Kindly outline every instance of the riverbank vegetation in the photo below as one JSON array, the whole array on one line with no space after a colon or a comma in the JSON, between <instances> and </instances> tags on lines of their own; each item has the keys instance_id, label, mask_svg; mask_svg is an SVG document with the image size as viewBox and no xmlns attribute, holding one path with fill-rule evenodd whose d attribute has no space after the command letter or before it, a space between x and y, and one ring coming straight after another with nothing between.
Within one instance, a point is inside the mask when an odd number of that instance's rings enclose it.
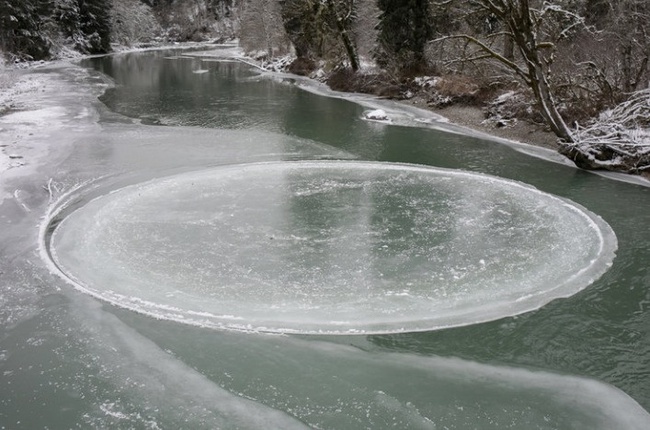
<instances>
[{"instance_id":1,"label":"riverbank vegetation","mask_svg":"<svg viewBox=\"0 0 650 430\"><path fill-rule=\"evenodd\" d=\"M47 59L79 52L86 54L105 53L118 46L145 46L173 41L238 39L248 55L270 64L279 57L288 71L326 81L333 89L362 92L398 99L417 99L437 108L460 103L484 108L487 120L496 127L507 127L518 120L541 123L557 136L560 151L582 168L611 170L650 175L650 29L650 4L643 0L429 0L5 0L0 7L0 47L10 61Z\"/></svg>"}]
</instances>

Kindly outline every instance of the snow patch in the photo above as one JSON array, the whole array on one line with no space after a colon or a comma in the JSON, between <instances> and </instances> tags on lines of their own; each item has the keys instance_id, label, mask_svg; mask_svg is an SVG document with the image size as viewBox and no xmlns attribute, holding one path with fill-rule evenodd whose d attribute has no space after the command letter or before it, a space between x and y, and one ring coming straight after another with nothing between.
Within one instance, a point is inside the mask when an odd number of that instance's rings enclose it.
<instances>
[{"instance_id":1,"label":"snow patch","mask_svg":"<svg viewBox=\"0 0 650 430\"><path fill-rule=\"evenodd\" d=\"M414 78L414 83L418 86L422 88L435 88L439 81L439 77L427 76L422 76Z\"/></svg>"},{"instance_id":2,"label":"snow patch","mask_svg":"<svg viewBox=\"0 0 650 430\"><path fill-rule=\"evenodd\" d=\"M499 96L494 100L493 104L502 104L506 102L512 98L516 95L516 91L509 91Z\"/></svg>"},{"instance_id":3,"label":"snow patch","mask_svg":"<svg viewBox=\"0 0 650 430\"><path fill-rule=\"evenodd\" d=\"M64 108L59 106L27 111L21 111L9 114L2 119L5 124L23 124L40 127L49 126L53 126L55 121L62 119L66 113Z\"/></svg>"},{"instance_id":4,"label":"snow patch","mask_svg":"<svg viewBox=\"0 0 650 430\"><path fill-rule=\"evenodd\" d=\"M389 118L386 112L382 109L374 109L376 110L366 111L363 114L363 115L365 119L378 121L389 121Z\"/></svg>"}]
</instances>

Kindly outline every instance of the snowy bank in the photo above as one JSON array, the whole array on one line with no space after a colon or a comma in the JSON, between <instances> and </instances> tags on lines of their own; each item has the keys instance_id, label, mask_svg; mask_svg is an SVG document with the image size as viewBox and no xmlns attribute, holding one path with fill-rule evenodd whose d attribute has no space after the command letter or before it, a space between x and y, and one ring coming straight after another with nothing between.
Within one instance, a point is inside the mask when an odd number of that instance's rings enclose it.
<instances>
[{"instance_id":1,"label":"snowy bank","mask_svg":"<svg viewBox=\"0 0 650 430\"><path fill-rule=\"evenodd\" d=\"M583 127L578 126L574 134L574 142L566 143L561 146L561 152L576 162L579 167L590 169L614 171L643 175L650 178L650 88L635 93L626 101L613 108L602 113L599 117Z\"/></svg>"}]
</instances>

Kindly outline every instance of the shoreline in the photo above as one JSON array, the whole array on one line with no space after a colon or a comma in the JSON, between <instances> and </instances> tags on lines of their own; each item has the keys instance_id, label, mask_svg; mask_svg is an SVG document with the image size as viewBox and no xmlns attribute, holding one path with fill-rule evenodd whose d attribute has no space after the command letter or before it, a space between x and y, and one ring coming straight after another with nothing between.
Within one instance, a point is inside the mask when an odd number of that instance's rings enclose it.
<instances>
[{"instance_id":1,"label":"shoreline","mask_svg":"<svg viewBox=\"0 0 650 430\"><path fill-rule=\"evenodd\" d=\"M538 125L522 121L516 121L514 124L502 127L497 127L486 123L486 119L482 108L477 106L461 105L457 104L442 108L429 107L424 100L418 99L400 101L402 103L430 111L448 119L450 124L468 128L480 133L487 134L499 139L503 139L518 143L549 149L556 151L559 147L556 136L542 125Z\"/></svg>"},{"instance_id":2,"label":"shoreline","mask_svg":"<svg viewBox=\"0 0 650 430\"><path fill-rule=\"evenodd\" d=\"M256 66L266 73L287 75L323 86L328 89L321 95L347 97L362 96L365 101L387 101L394 104L429 112L444 121L438 121L441 130L447 128L451 132L465 132L474 136L508 145L531 155L579 169L573 162L558 152L557 137L541 124L534 124L523 121L518 121L503 127L497 127L487 122L482 107L455 104L442 108L430 107L424 98L418 96L407 100L383 99L372 95L333 91L321 81L307 77L265 69L254 60L245 56L237 44L203 44L197 43L181 46L177 45L118 50L108 55L166 49L194 49L207 48L202 51L195 51L193 56L206 58L211 56L209 52L218 49L223 53L229 48L228 56L251 66ZM70 59L66 58L45 62L39 62L27 67L15 67L0 65L0 118L19 112L38 110L30 96L38 92L38 85L28 77L31 73L42 68L57 67L57 64L72 63L89 55ZM16 157L12 150L19 145L22 136L12 133L10 129L0 127L0 135L12 134L12 142L0 144L0 174L26 164L22 156ZM616 180L643 186L650 187L650 178L639 175L605 171L585 170L585 171ZM365 104L360 100L356 101Z\"/></svg>"},{"instance_id":3,"label":"shoreline","mask_svg":"<svg viewBox=\"0 0 650 430\"><path fill-rule=\"evenodd\" d=\"M496 140L504 139L510 142L539 147L557 151L558 147L555 135L542 126L520 121L505 127L496 127L486 123L482 108L474 106L456 104L442 108L437 108L427 105L425 100L416 96L412 99L404 100L390 100L396 103L428 111L438 116L445 118L450 125L469 129L481 134L491 136ZM26 89L20 87L21 79L31 71L61 62L68 62L92 56L80 56L72 58L63 58L46 62L36 62L33 66L23 67L0 66L0 117L23 109L19 106L26 101L21 99L24 92L32 92L34 88ZM117 49L109 55L168 49L198 49L205 47L206 51L195 51L192 56L199 58L204 57L210 57L209 53L216 48L228 46L232 48L228 54L234 58L268 73L278 73L272 70L267 70L257 61L246 56L237 44L218 44L190 43L188 44L177 44L154 47ZM327 85L316 79L295 75L295 77ZM371 99L377 96L363 94ZM340 94L354 95L344 92ZM281 74L291 74L286 71Z\"/></svg>"}]
</instances>

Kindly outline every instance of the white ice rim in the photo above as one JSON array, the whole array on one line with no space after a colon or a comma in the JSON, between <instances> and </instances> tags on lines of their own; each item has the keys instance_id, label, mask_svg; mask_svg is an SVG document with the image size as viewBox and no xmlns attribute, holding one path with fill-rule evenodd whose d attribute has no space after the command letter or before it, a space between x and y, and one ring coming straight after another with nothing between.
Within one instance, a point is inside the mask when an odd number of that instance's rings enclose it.
<instances>
[{"instance_id":1,"label":"white ice rim","mask_svg":"<svg viewBox=\"0 0 650 430\"><path fill-rule=\"evenodd\" d=\"M616 235L609 225L599 216L571 200L544 192L528 184L481 173L413 164L381 162L337 160L318 160L314 161L276 161L215 166L169 175L163 175L143 182L132 184L100 194L77 208L70 209L85 193L93 189L101 188L101 180L81 185L70 190L53 203L40 226L39 251L49 270L77 290L120 308L126 309L158 319L170 320L199 327L223 330L276 334L359 335L430 331L477 324L517 315L538 309L555 299L569 297L586 288L608 271L613 263L617 246ZM518 309L504 314L500 305L473 321L463 321L466 315L462 314L457 318L447 318L446 323L436 322L436 318L425 319L417 318L417 327L405 327L393 321L388 324L395 327L385 327L385 321L373 322L364 328L336 327L299 329L279 324L273 327L263 324L249 324L244 318L234 315L191 310L153 302L109 291L95 290L73 275L62 269L50 247L50 241L60 222L90 202L119 191L193 173L224 168L247 168L264 166L273 167L283 166L304 168L317 167L340 168L370 168L379 170L436 173L451 177L477 179L489 183L500 183L555 200L563 207L580 216L598 236L598 253L588 264L554 287L523 296L515 300ZM582 276L584 281L577 284L573 281ZM406 318L403 322L407 325L414 322ZM547 297L540 302L539 296Z\"/></svg>"}]
</instances>

